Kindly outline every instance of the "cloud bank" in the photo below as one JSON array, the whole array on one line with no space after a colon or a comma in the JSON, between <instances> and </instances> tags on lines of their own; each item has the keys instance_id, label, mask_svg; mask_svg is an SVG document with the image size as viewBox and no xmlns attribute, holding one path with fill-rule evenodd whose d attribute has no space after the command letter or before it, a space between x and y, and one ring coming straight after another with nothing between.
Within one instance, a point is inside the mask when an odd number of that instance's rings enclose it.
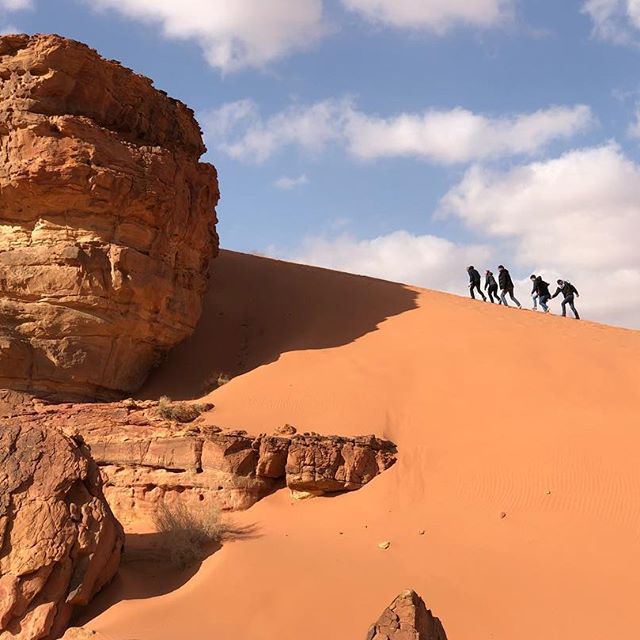
<instances>
[{"instance_id":1,"label":"cloud bank","mask_svg":"<svg viewBox=\"0 0 640 640\"><path fill-rule=\"evenodd\" d=\"M263 117L255 103L245 100L227 104L204 115L204 125L209 143L236 159L251 162L263 162L284 148L295 147L312 152L320 152L332 143L344 147L350 155L363 160L400 157L420 158L439 164L452 164L522 155L534 155L554 140L569 138L587 130L595 120L588 106L555 106L530 113L493 117L477 114L465 109L429 110L419 113L403 113L386 118L366 114L356 108L352 100L343 98L323 101L310 105L294 105L268 117Z\"/></svg>"},{"instance_id":2,"label":"cloud bank","mask_svg":"<svg viewBox=\"0 0 640 640\"><path fill-rule=\"evenodd\" d=\"M292 52L308 48L320 39L326 32L322 0L272 0L268 2L251 0L169 0L85 0L92 8L114 10L132 19L160 26L164 35L168 38L195 41L199 44L208 62L213 66L227 72L250 67L260 67L284 57ZM10 2L20 2L25 0L3 0Z\"/></svg>"}]
</instances>

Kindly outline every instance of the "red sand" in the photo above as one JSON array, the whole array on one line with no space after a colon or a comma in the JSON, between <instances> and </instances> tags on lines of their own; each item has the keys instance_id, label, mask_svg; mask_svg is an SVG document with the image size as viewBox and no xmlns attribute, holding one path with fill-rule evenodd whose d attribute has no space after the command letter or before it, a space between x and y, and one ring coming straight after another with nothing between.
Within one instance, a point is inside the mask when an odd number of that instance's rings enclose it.
<instances>
[{"instance_id":1,"label":"red sand","mask_svg":"<svg viewBox=\"0 0 640 640\"><path fill-rule=\"evenodd\" d=\"M413 587L442 620L450 640L636 640L640 635L637 601L640 583L640 333L513 309L369 279L225 252L216 264L216 277L198 333L178 349L152 379L143 394L197 397L206 379L219 370L235 373L257 367L209 395L217 407L208 418L216 424L265 433L287 422L318 433L377 434L395 441L399 449L399 463L358 493L295 503L283 489L234 519L258 525L259 536L224 545L180 588L149 582L148 598L130 565L110 596L122 599L87 625L116 639L165 640L193 637L223 640L351 640L364 637L368 627L401 589ZM225 326L236 329L228 340L221 332ZM385 539L392 543L386 552L376 546Z\"/></svg>"}]
</instances>

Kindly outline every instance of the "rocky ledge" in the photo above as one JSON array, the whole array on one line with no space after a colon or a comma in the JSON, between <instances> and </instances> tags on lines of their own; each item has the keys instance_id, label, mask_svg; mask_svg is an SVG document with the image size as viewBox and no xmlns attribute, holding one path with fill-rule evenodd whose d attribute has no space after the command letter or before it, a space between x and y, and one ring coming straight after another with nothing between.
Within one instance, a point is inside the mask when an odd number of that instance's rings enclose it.
<instances>
[{"instance_id":1,"label":"rocky ledge","mask_svg":"<svg viewBox=\"0 0 640 640\"><path fill-rule=\"evenodd\" d=\"M87 444L105 479L105 494L118 519L124 523L149 519L158 504L177 502L192 506L211 503L224 510L244 510L278 487L287 486L297 499L359 489L395 462L396 448L392 443L370 436L352 438L311 434L297 434L291 427L280 434L252 436L243 431L226 431L197 421L189 424L173 422L161 417L157 402L125 400L121 402L105 403L48 405L37 401L21 407L14 415L0 419L0 433L7 424L29 424L44 429L58 429Z\"/></svg>"},{"instance_id":2,"label":"rocky ledge","mask_svg":"<svg viewBox=\"0 0 640 640\"><path fill-rule=\"evenodd\" d=\"M200 316L210 260L218 250L215 209L219 196L215 167L198 161L205 150L199 127L190 109L153 87L152 82L78 42L51 35L0 37L0 319L0 387L36 391L69 398L111 398L140 386L149 370L169 349L192 333Z\"/></svg>"}]
</instances>

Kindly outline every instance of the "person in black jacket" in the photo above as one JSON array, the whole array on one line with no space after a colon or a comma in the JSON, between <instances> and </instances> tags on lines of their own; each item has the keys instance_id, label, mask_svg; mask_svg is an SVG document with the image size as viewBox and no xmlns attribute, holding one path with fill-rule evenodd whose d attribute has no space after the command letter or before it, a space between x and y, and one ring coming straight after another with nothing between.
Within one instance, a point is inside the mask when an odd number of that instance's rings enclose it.
<instances>
[{"instance_id":1,"label":"person in black jacket","mask_svg":"<svg viewBox=\"0 0 640 640\"><path fill-rule=\"evenodd\" d=\"M490 270L486 270L485 277L485 289L488 293L488 296L491 303L494 303L494 295L496 303L497 301L501 306L502 302L498 294L498 285L493 274Z\"/></svg>"},{"instance_id":2,"label":"person in black jacket","mask_svg":"<svg viewBox=\"0 0 640 640\"><path fill-rule=\"evenodd\" d=\"M509 272L502 264L498 266L499 274L498 279L501 292L502 303L506 306L508 306L506 299L506 295L508 294L512 301L516 304L518 308L522 308L521 305L514 295L514 285Z\"/></svg>"},{"instance_id":3,"label":"person in black jacket","mask_svg":"<svg viewBox=\"0 0 640 640\"><path fill-rule=\"evenodd\" d=\"M549 289L549 284L543 280L541 276L531 275L530 277L533 285L532 294L534 296L534 301L537 300L545 313L549 313L549 309L547 303L551 296ZM534 303L534 310L535 308L535 301Z\"/></svg>"},{"instance_id":4,"label":"person in black jacket","mask_svg":"<svg viewBox=\"0 0 640 640\"><path fill-rule=\"evenodd\" d=\"M473 266L469 266L467 269L469 276L469 285L471 298L475 300L474 290L477 290L481 297L486 303L486 298L481 288L481 278L480 274Z\"/></svg>"},{"instance_id":5,"label":"person in black jacket","mask_svg":"<svg viewBox=\"0 0 640 640\"><path fill-rule=\"evenodd\" d=\"M550 297L554 298L561 293L563 294L563 300L561 304L562 308L562 316L566 318L566 306L569 305L573 312L576 319L581 319L575 307L574 300L574 296L579 297L579 294L577 290L569 281L557 280L558 287L555 293Z\"/></svg>"}]
</instances>

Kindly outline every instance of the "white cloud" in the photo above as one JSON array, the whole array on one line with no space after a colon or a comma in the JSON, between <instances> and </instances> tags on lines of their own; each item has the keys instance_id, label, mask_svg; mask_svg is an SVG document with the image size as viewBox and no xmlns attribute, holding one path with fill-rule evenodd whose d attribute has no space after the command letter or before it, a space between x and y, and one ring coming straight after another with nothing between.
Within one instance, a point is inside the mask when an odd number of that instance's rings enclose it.
<instances>
[{"instance_id":1,"label":"white cloud","mask_svg":"<svg viewBox=\"0 0 640 640\"><path fill-rule=\"evenodd\" d=\"M17 34L22 32L19 28L13 25L7 25L5 26L1 26L0 29L0 36L13 34Z\"/></svg>"},{"instance_id":2,"label":"white cloud","mask_svg":"<svg viewBox=\"0 0 640 640\"><path fill-rule=\"evenodd\" d=\"M495 26L503 22L511 16L513 5L512 0L341 0L344 6L372 22L402 28L427 29L441 34L456 25L470 25L483 28Z\"/></svg>"},{"instance_id":3,"label":"white cloud","mask_svg":"<svg viewBox=\"0 0 640 640\"><path fill-rule=\"evenodd\" d=\"M491 249L485 245L458 245L446 239L431 235L413 235L405 231L397 231L390 234L367 240L357 240L348 235L342 235L335 239L308 238L301 249L292 259L304 263L405 283L415 284L434 289L460 291L460 281L466 278L465 269L470 264L482 265L491 259Z\"/></svg>"},{"instance_id":4,"label":"white cloud","mask_svg":"<svg viewBox=\"0 0 640 640\"><path fill-rule=\"evenodd\" d=\"M371 116L357 110L349 98L320 101L312 105L294 105L267 118L262 117L257 106L253 102L245 100L225 105L204 115L205 130L209 140L220 149L237 159L258 162L264 161L284 147L294 146L313 151L322 151L330 142L342 145L355 157L368 160L386 157L419 157L443 164L461 163L482 159L535 154L555 139L567 138L587 129L594 121L590 108L583 105L571 107L553 107L531 113L491 118L460 108L444 111L429 110L418 114L405 113L386 118Z\"/></svg>"},{"instance_id":5,"label":"white cloud","mask_svg":"<svg viewBox=\"0 0 640 640\"><path fill-rule=\"evenodd\" d=\"M285 190L291 190L298 187L308 184L309 181L305 173L300 175L301 176L295 177L283 176L274 182L274 186L280 189Z\"/></svg>"},{"instance_id":6,"label":"white cloud","mask_svg":"<svg viewBox=\"0 0 640 640\"><path fill-rule=\"evenodd\" d=\"M543 148L554 139L567 138L587 129L594 121L589 107L582 105L573 107L553 107L527 114L490 118L459 108L448 111L427 111L422 114L403 114L385 119L354 113L350 119L348 133L350 149L354 155L365 159L400 156L423 157L436 162L449 163L466 162L479 159L533 154Z\"/></svg>"},{"instance_id":7,"label":"white cloud","mask_svg":"<svg viewBox=\"0 0 640 640\"><path fill-rule=\"evenodd\" d=\"M345 120L351 111L350 101L346 100L327 100L310 106L294 105L266 119L262 117L256 104L248 99L224 105L220 108L204 114L202 121L208 141L212 141L218 148L237 159L255 162L263 162L279 150L289 146L296 146L308 151L317 152L323 150L329 142L339 141L344 136Z\"/></svg>"},{"instance_id":8,"label":"white cloud","mask_svg":"<svg viewBox=\"0 0 640 640\"><path fill-rule=\"evenodd\" d=\"M620 44L632 44L638 41L640 34L640 0L584 0L583 10L593 21L595 35L605 40Z\"/></svg>"},{"instance_id":9,"label":"white cloud","mask_svg":"<svg viewBox=\"0 0 640 640\"><path fill-rule=\"evenodd\" d=\"M469 170L463 180L442 199L442 209L457 216L488 241L491 237L505 239L512 245L514 261L523 268L542 271L550 278L563 277L573 282L584 295L581 302L590 317L632 326L640 327L640 255L636 242L640 235L640 166L626 157L615 144L573 151L551 160L532 163L502 173L475 167Z\"/></svg>"},{"instance_id":10,"label":"white cloud","mask_svg":"<svg viewBox=\"0 0 640 640\"><path fill-rule=\"evenodd\" d=\"M33 8L33 0L0 0L0 8L10 11L14 11Z\"/></svg>"},{"instance_id":11,"label":"white cloud","mask_svg":"<svg viewBox=\"0 0 640 640\"><path fill-rule=\"evenodd\" d=\"M233 71L247 67L260 67L279 59L294 51L305 49L326 34L326 26L324 22L322 0L271 0L267 1L243 0L89 0L84 0L94 8L115 10L132 19L159 24L166 37L198 42L211 65L224 71ZM22 0L7 0L17 2Z\"/></svg>"}]
</instances>

